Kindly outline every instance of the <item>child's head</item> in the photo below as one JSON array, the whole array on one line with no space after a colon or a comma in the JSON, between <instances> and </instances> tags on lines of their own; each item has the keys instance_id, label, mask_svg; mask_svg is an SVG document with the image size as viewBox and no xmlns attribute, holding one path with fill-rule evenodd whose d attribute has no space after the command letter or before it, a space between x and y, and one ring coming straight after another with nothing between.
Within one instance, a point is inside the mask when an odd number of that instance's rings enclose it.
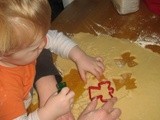
<instances>
[{"instance_id":1,"label":"child's head","mask_svg":"<svg viewBox=\"0 0 160 120\"><path fill-rule=\"evenodd\" d=\"M37 43L35 42L42 40L45 36L50 26L51 15L51 11L50 6L48 2L48 0L0 0L0 48L0 57L11 55L11 54L24 49L35 44Z\"/></svg>"}]
</instances>

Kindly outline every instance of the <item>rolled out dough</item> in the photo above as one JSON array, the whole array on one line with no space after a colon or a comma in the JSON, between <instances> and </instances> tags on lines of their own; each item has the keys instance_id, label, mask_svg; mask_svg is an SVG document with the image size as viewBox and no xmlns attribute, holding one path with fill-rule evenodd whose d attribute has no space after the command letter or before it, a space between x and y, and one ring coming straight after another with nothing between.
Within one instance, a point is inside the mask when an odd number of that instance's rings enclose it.
<instances>
[{"instance_id":1,"label":"rolled out dough","mask_svg":"<svg viewBox=\"0 0 160 120\"><path fill-rule=\"evenodd\" d=\"M113 96L115 96L119 99L115 106L122 110L122 114L120 118L122 120L160 120L160 55L149 50L141 47L133 43L128 40L114 38L110 36L104 35L95 36L90 34L84 33L78 33L80 34L75 34L72 38L86 53L92 56L99 56L103 57L106 69L104 73L105 78L111 81L111 85L115 90ZM91 85L97 85L98 81L90 74L88 74L88 83L84 86L85 90L81 94L76 100L72 111L76 119L81 112L86 106L90 102L87 88ZM127 85L122 86L120 89L116 90L116 85L113 79L119 79L121 83L122 78L121 74L130 73L131 75L131 79L134 78L135 80L134 82L137 88L127 89ZM56 64L62 73L63 76L69 74L70 70L76 68L75 64L69 60L63 59L58 56ZM115 63L115 59L122 59L122 54L128 52L129 52L131 56L135 57L134 61L138 64L133 67L129 67L127 64L120 66ZM98 106L101 106L102 103L99 101ZM106 91L101 91L105 95ZM70 82L74 81L75 76Z\"/></svg>"}]
</instances>

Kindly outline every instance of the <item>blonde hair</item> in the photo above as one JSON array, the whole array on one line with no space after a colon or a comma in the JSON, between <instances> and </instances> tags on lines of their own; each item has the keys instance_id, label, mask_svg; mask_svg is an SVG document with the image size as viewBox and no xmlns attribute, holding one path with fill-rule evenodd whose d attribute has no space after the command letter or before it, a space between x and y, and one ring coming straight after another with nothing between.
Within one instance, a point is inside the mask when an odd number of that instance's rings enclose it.
<instances>
[{"instance_id":1,"label":"blonde hair","mask_svg":"<svg viewBox=\"0 0 160 120\"><path fill-rule=\"evenodd\" d=\"M51 16L51 10L48 0L0 0L0 56L2 56L4 54L8 54L23 48L25 46L27 46L33 43L35 40L40 39L45 36L50 26Z\"/></svg>"}]
</instances>

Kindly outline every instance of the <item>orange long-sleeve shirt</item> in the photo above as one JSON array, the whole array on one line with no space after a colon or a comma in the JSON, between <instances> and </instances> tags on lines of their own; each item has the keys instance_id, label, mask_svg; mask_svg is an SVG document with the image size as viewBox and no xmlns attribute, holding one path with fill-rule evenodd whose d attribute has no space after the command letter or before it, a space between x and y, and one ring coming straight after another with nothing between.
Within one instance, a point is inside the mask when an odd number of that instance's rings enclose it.
<instances>
[{"instance_id":1,"label":"orange long-sleeve shirt","mask_svg":"<svg viewBox=\"0 0 160 120\"><path fill-rule=\"evenodd\" d=\"M4 67L5 66L0 66L0 120L10 120L15 118L26 113L26 109L24 105L24 100L28 98L27 97L33 85L33 82L35 74L35 63L30 64L25 66L20 66L12 68Z\"/></svg>"}]
</instances>

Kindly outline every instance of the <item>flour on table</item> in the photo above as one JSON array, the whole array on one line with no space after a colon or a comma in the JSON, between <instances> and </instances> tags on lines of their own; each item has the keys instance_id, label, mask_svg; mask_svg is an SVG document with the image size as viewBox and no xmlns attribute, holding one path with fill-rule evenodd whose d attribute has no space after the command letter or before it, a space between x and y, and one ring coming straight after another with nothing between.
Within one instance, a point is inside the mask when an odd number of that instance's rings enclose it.
<instances>
[{"instance_id":1,"label":"flour on table","mask_svg":"<svg viewBox=\"0 0 160 120\"><path fill-rule=\"evenodd\" d=\"M146 45L156 45L160 46L160 38L156 33L152 33L154 34L151 34L151 36L144 35L140 35L136 41L134 42L139 45L140 45L140 46L145 48Z\"/></svg>"}]
</instances>

